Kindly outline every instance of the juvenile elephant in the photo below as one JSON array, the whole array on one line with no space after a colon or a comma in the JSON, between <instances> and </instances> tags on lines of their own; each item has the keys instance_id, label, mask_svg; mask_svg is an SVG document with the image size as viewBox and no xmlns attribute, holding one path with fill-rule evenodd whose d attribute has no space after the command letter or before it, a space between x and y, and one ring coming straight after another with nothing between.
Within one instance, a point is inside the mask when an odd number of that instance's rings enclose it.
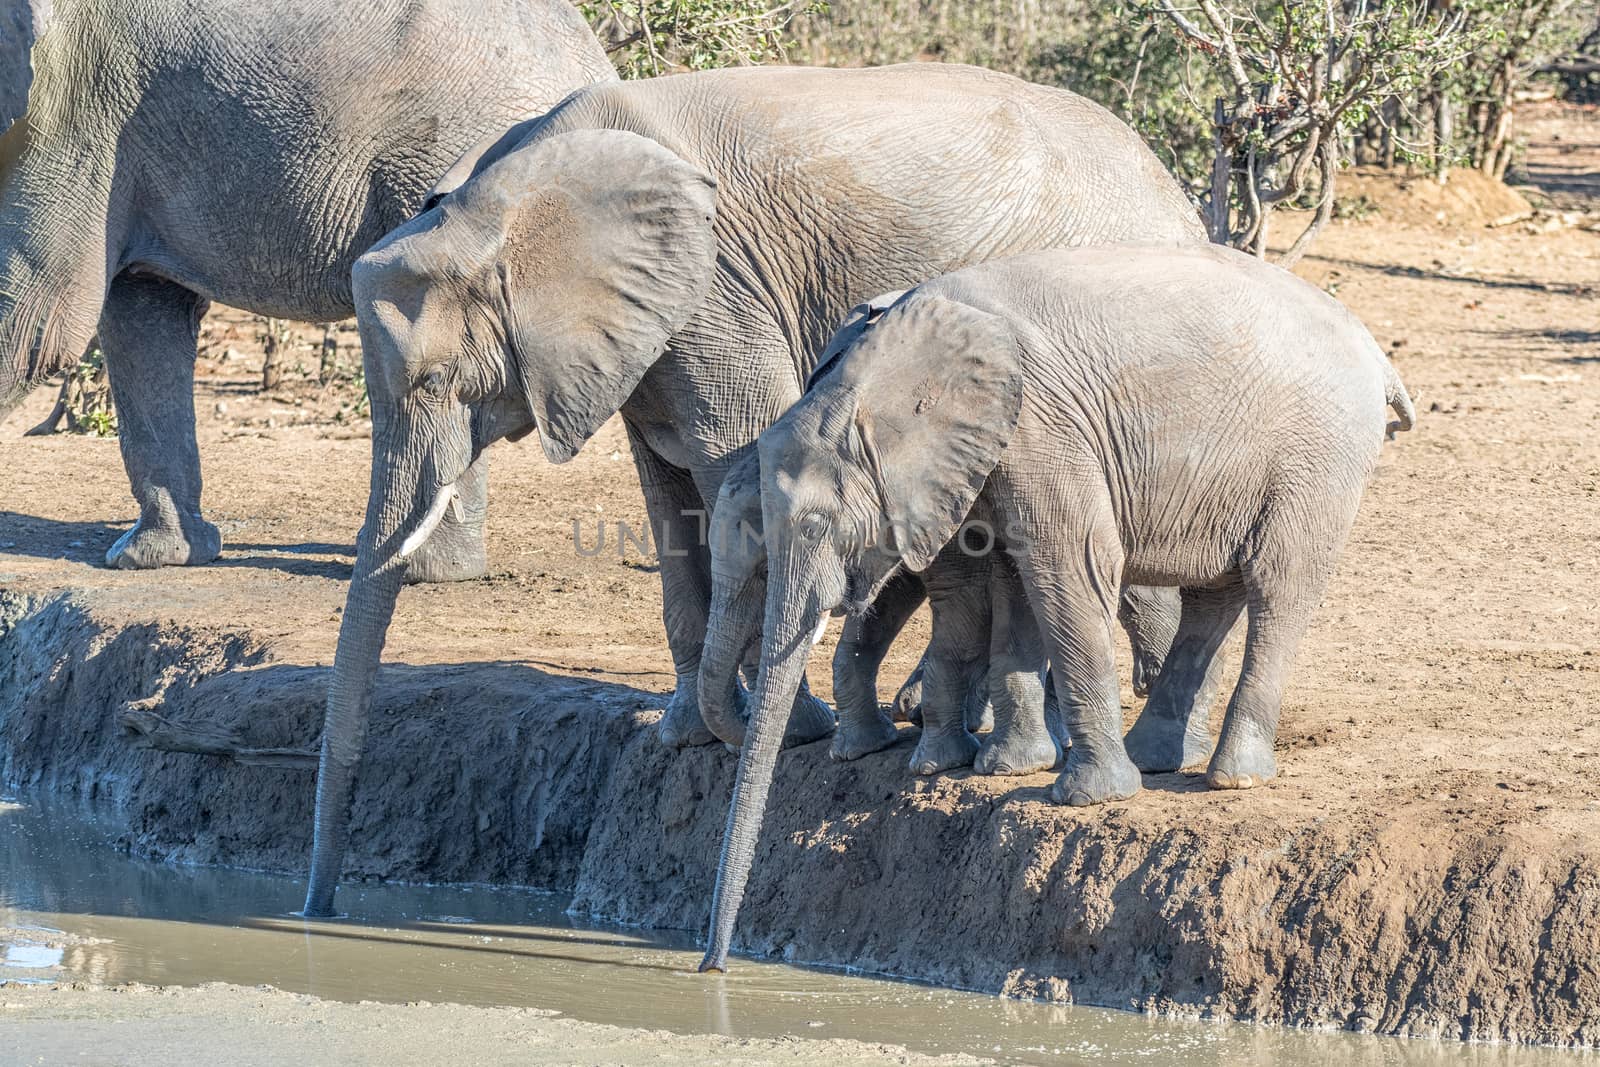
<instances>
[{"instance_id":1,"label":"juvenile elephant","mask_svg":"<svg viewBox=\"0 0 1600 1067\"><path fill-rule=\"evenodd\" d=\"M789 705L816 619L900 565L919 571L934 561L975 506L1001 530L1040 626L1072 746L1051 798L1078 806L1129 798L1140 789L1139 769L1124 748L1112 639L1118 589L1123 580L1184 588L1178 635L1137 727L1136 759L1148 769L1173 769L1202 759L1204 679L1241 608L1250 618L1243 665L1206 778L1215 788L1248 788L1275 775L1273 744L1286 672L1352 523L1384 438L1387 406L1399 413L1387 430L1410 429L1415 413L1394 368L1355 317L1317 288L1249 256L1210 246L1184 249L1132 247L1040 252L987 263L932 280L899 299L758 442L770 573L754 704L727 825L704 969L722 969L749 869Z\"/></svg>"},{"instance_id":2,"label":"juvenile elephant","mask_svg":"<svg viewBox=\"0 0 1600 1067\"><path fill-rule=\"evenodd\" d=\"M139 513L139 522L108 551L107 563L128 569L206 563L221 551L219 530L201 515L201 472L194 430L193 379L198 322L212 299L267 315L314 321L342 319L353 312L350 272L355 257L416 211L435 182L469 149L590 83L615 79L614 70L577 11L565 0L272 0L0 0L0 419L40 380L72 364L98 330L119 415L119 443ZM414 579L466 578L484 571L482 467L463 481L469 495L463 517L413 562Z\"/></svg>"},{"instance_id":3,"label":"juvenile elephant","mask_svg":"<svg viewBox=\"0 0 1600 1067\"><path fill-rule=\"evenodd\" d=\"M1059 741L1044 730L1043 653L1011 560L991 542L992 524L979 518L966 537L951 541L923 573L893 569L870 591L856 590L833 660L833 686L840 721L829 751L832 758L847 762L895 743L900 734L878 703L877 674L888 647L918 605L930 601L933 639L918 669L923 732L909 766L922 775L970 764L989 774L1024 774L1053 767L1061 756ZM725 477L710 523L712 603L699 684L702 712L711 731L728 744L741 747L745 738L744 701L738 678L741 669L752 678L759 663L748 658L759 640L765 603L767 565L758 456L750 452ZM1154 678L1177 630L1180 602L1176 589L1130 588L1120 598L1118 613L1133 646L1136 661ZM988 703L994 710L994 730L980 747L973 711Z\"/></svg>"},{"instance_id":4,"label":"juvenile elephant","mask_svg":"<svg viewBox=\"0 0 1600 1067\"><path fill-rule=\"evenodd\" d=\"M1198 244L1205 236L1185 195L1133 131L1098 106L1068 93L970 67L916 64L872 69L743 68L597 86L576 93L546 116L509 131L461 186L358 261L354 277L374 423L371 495L338 646L325 726L308 913L327 914L343 854L349 801L383 642L408 554L425 544L489 442L536 432L549 460L564 462L615 412L622 411L658 546L665 619L678 682L660 729L667 743L710 742L695 694L712 580L701 523L739 452L794 401L838 321L866 297L1008 251L1125 239ZM791 734L815 738L832 729L832 712L818 701L801 699Z\"/></svg>"}]
</instances>

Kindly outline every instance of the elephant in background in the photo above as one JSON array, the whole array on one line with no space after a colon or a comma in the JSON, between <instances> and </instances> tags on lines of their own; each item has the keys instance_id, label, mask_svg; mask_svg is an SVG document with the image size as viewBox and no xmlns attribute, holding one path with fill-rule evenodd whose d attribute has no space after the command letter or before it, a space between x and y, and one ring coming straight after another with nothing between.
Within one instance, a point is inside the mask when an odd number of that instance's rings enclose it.
<instances>
[{"instance_id":1,"label":"elephant in background","mask_svg":"<svg viewBox=\"0 0 1600 1067\"><path fill-rule=\"evenodd\" d=\"M193 375L198 322L212 299L268 316L314 321L342 319L354 311L349 272L356 257L415 212L438 179L464 154L585 85L615 79L615 72L582 18L566 0L384 0L355 4L308 0L0 0L0 418L42 379L74 363L98 329L120 418L120 446L139 513L139 522L108 551L108 564L132 569L208 562L221 552L220 532L201 515L201 472L194 430ZM483 572L484 469L463 479L466 508L413 564L413 579L467 578Z\"/></svg>"},{"instance_id":2,"label":"elephant in background","mask_svg":"<svg viewBox=\"0 0 1600 1067\"><path fill-rule=\"evenodd\" d=\"M931 280L906 294L851 343L806 396L761 436L758 447L769 570L753 709L728 817L704 970L724 970L793 693L817 619L902 566L918 571L936 565L974 507L1002 534L1042 635L1072 746L1050 796L1059 803L1086 805L1130 798L1141 788L1140 770L1173 770L1207 758L1206 685L1222 643L1241 611L1249 613L1244 660L1205 779L1213 788L1250 788L1275 776L1274 740L1286 674L1354 520L1386 432L1412 428L1414 408L1386 355L1356 318L1324 292L1280 269L1227 248L1116 247L1037 252L986 263ZM1144 710L1124 744L1112 635L1118 589L1123 581L1182 588L1180 629Z\"/></svg>"},{"instance_id":3,"label":"elephant in background","mask_svg":"<svg viewBox=\"0 0 1600 1067\"><path fill-rule=\"evenodd\" d=\"M686 547L659 555L666 629L678 680L660 729L667 744L711 742L695 692L712 585L701 522L740 451L796 399L838 321L865 297L1008 251L1133 238L1176 244L1204 242L1204 232L1185 194L1134 132L1102 108L1072 94L970 67L914 64L872 69L743 68L592 86L502 138L463 184L357 261L353 276L374 421L371 495L337 649L325 725L308 914L328 914L343 855L348 808L378 664L408 556L427 543L489 443L536 433L547 459L563 463L615 412L623 414L657 544ZM790 737L813 739L833 729L832 710L802 693Z\"/></svg>"}]
</instances>

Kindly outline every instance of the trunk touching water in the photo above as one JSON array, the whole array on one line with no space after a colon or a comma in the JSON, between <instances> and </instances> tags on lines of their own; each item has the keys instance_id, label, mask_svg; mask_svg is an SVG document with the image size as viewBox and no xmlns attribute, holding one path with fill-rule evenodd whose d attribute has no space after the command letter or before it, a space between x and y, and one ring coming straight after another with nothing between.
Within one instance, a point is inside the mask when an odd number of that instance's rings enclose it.
<instances>
[{"instance_id":1,"label":"trunk touching water","mask_svg":"<svg viewBox=\"0 0 1600 1067\"><path fill-rule=\"evenodd\" d=\"M384 640L403 580L404 567L394 563L374 569L358 562L343 615L324 722L317 785L313 848L307 894L303 911L306 917L327 917L334 914L332 906L347 847L349 817ZM360 556L368 555L368 537L363 536Z\"/></svg>"},{"instance_id":2,"label":"trunk touching water","mask_svg":"<svg viewBox=\"0 0 1600 1067\"><path fill-rule=\"evenodd\" d=\"M437 486L436 471L465 469L465 461L440 465L433 435L415 428L414 421L380 413L375 403L373 465L368 510L359 539L356 562L341 625L323 727L310 874L303 914L308 917L333 916L333 902L347 847L350 814L383 646L406 571L406 558L453 499L453 481Z\"/></svg>"},{"instance_id":3,"label":"trunk touching water","mask_svg":"<svg viewBox=\"0 0 1600 1067\"><path fill-rule=\"evenodd\" d=\"M811 583L794 579L807 568L791 552L785 566L770 571L764 624L761 665L727 821L713 901L707 952L699 967L700 971L724 971L737 914L746 888L775 767L797 691L808 660L814 630L822 612Z\"/></svg>"}]
</instances>

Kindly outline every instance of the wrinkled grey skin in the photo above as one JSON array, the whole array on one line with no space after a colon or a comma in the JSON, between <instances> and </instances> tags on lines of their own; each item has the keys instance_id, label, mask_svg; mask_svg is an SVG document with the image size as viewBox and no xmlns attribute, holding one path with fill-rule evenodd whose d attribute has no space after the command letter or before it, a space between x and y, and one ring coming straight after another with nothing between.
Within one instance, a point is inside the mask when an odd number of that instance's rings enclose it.
<instances>
[{"instance_id":1,"label":"wrinkled grey skin","mask_svg":"<svg viewBox=\"0 0 1600 1067\"><path fill-rule=\"evenodd\" d=\"M45 377L75 362L98 329L120 418L120 445L140 515L138 525L108 551L108 563L127 569L205 563L221 551L219 530L201 516L201 474L195 438L192 387L198 322L211 299L271 316L313 321L342 319L353 312L350 272L355 257L416 211L436 181L464 153L518 121L547 110L573 89L616 76L581 17L563 0L386 0L347 4L318 0L0 0L0 417ZM482 573L482 469L474 472L464 525L453 523L417 561L413 577L444 579Z\"/></svg>"},{"instance_id":2,"label":"wrinkled grey skin","mask_svg":"<svg viewBox=\"0 0 1600 1067\"><path fill-rule=\"evenodd\" d=\"M1045 721L1042 663L1030 668L1025 650L991 631L1018 632L1037 646L1024 597L1005 598L1015 569L1004 553L985 552L988 518L973 516L982 522L961 545L954 542L920 575L897 568L848 616L833 661L834 692L840 720L829 751L835 760L850 761L894 744L900 736L877 700L877 673L890 644L923 599L930 601L934 638L916 673L917 698L926 728L909 764L920 775L970 765L987 774L1025 774L1055 766L1061 751L1048 734L1030 728L1033 720ZM701 710L711 731L731 746L743 746L745 701L737 680L740 668L753 675L750 649L758 645L767 589L760 472L757 454L750 453L731 470L723 482L710 523L713 587L711 613L700 671ZM1156 676L1177 629L1180 601L1177 589L1131 587L1121 596L1117 613L1135 649L1136 685ZM979 745L984 705L992 706L995 732ZM990 646L996 646L994 663L1017 661L1012 670L992 670ZM1033 669L1032 683L1012 675ZM945 717L953 715L961 727L944 727ZM1039 706L1030 703L1034 689Z\"/></svg>"},{"instance_id":3,"label":"wrinkled grey skin","mask_svg":"<svg viewBox=\"0 0 1600 1067\"><path fill-rule=\"evenodd\" d=\"M1413 425L1413 408L1393 367L1361 324L1331 297L1284 271L1226 248L1121 248L1031 253L935 278L898 300L758 442L769 571L758 682L728 821L704 969L724 969L792 693L805 658L805 636L818 617L897 564L919 571L935 560L974 506L1001 529L1043 636L1072 747L1050 795L1056 802L1084 805L1129 798L1140 789L1139 770L1170 770L1202 760L1209 748L1203 706L1212 660L1242 608L1250 620L1243 666L1205 779L1213 788L1249 788L1275 775L1273 747L1285 675L1351 526L1386 433ZM1183 610L1176 641L1124 748L1112 636L1118 588L1123 581L1183 588Z\"/></svg>"},{"instance_id":4,"label":"wrinkled grey skin","mask_svg":"<svg viewBox=\"0 0 1600 1067\"><path fill-rule=\"evenodd\" d=\"M669 744L710 741L695 694L712 580L701 524L727 470L751 441L795 400L836 324L860 300L1009 250L1133 238L1179 243L1205 240L1192 206L1138 137L1106 111L1076 96L974 68L918 64L865 70L745 68L594 87L575 94L547 116L509 131L460 188L358 261L354 276L374 419L372 492L336 657L319 782L318 834L308 906L316 914L330 908L353 776L405 548L416 549L488 443L536 431L548 459L566 461L614 412L622 411L658 545L667 631L678 680L660 731ZM802 698L790 737L815 738L833 729L827 706Z\"/></svg>"}]
</instances>

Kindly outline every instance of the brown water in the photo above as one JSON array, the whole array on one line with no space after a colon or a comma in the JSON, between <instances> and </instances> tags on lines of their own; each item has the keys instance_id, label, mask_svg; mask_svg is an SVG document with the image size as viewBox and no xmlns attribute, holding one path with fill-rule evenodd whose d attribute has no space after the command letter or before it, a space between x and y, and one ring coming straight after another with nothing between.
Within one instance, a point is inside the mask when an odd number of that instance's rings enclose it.
<instances>
[{"instance_id":1,"label":"brown water","mask_svg":"<svg viewBox=\"0 0 1600 1067\"><path fill-rule=\"evenodd\" d=\"M744 960L726 977L695 974L700 954L690 938L583 924L564 915L564 898L535 892L485 888L357 884L340 889L347 920L308 923L293 916L304 892L298 879L230 869L176 867L133 860L113 849L114 831L79 814L0 802L0 981L82 980L177 985L222 981L248 986L265 984L335 1000L424 1001L536 1007L599 1023L749 1037L832 1037L894 1043L927 1053L965 1052L1015 1064L1356 1064L1597 1065L1600 1058L1556 1051L1286 1031L1249 1025L1161 1020L1112 1011L1021 1002L906 983Z\"/></svg>"}]
</instances>

